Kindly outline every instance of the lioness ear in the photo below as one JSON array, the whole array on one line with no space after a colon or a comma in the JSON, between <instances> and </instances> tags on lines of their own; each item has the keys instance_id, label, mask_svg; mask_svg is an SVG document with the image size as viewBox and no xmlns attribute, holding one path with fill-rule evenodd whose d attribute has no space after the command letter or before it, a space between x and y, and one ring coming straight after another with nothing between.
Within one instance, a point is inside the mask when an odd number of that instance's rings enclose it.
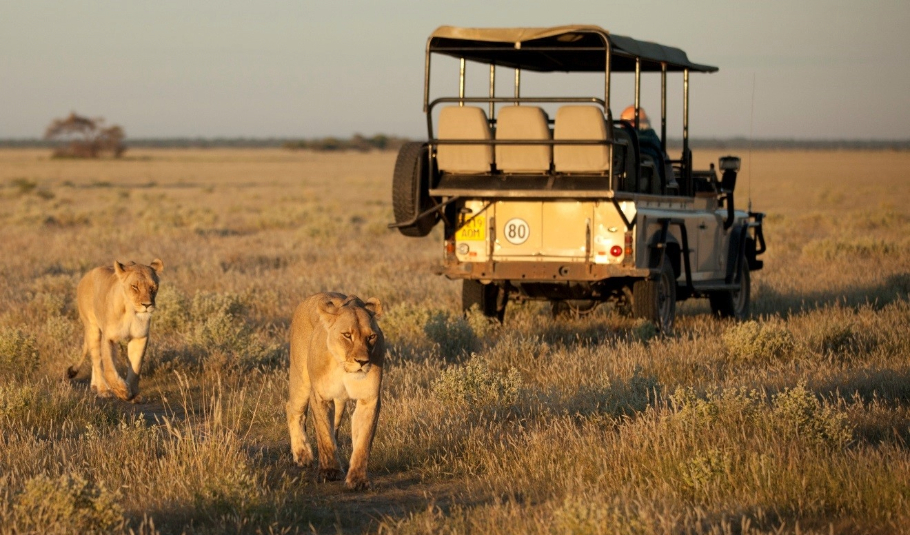
<instances>
[{"instance_id":1,"label":"lioness ear","mask_svg":"<svg viewBox=\"0 0 910 535\"><path fill-rule=\"evenodd\" d=\"M331 319L339 313L339 309L343 304L336 299L332 298L328 298L318 302L318 310L321 316L326 319Z\"/></svg>"},{"instance_id":2,"label":"lioness ear","mask_svg":"<svg viewBox=\"0 0 910 535\"><path fill-rule=\"evenodd\" d=\"M163 262L159 259L157 258L151 262L150 266L155 272L159 273L163 271L164 267Z\"/></svg>"},{"instance_id":3,"label":"lioness ear","mask_svg":"<svg viewBox=\"0 0 910 535\"><path fill-rule=\"evenodd\" d=\"M125 270L124 265L117 261L114 261L113 267L115 272L119 278L123 278L125 274Z\"/></svg>"},{"instance_id":4,"label":"lioness ear","mask_svg":"<svg viewBox=\"0 0 910 535\"><path fill-rule=\"evenodd\" d=\"M373 313L373 317L380 317L382 314L382 305L380 301L376 298L369 298L365 304L365 308Z\"/></svg>"}]
</instances>

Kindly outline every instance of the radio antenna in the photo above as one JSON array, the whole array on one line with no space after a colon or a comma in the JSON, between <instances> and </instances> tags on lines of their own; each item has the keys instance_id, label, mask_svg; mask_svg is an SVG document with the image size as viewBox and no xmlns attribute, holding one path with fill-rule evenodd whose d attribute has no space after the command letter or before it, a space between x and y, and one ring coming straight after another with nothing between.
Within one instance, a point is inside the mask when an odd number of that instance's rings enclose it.
<instances>
[{"instance_id":1,"label":"radio antenna","mask_svg":"<svg viewBox=\"0 0 910 535\"><path fill-rule=\"evenodd\" d=\"M752 157L753 139L754 117L755 85L755 74L753 71L753 77L751 101L750 120L749 145L748 154L748 165L749 169L748 176L748 211L751 212L752 210L751 184L752 180Z\"/></svg>"}]
</instances>

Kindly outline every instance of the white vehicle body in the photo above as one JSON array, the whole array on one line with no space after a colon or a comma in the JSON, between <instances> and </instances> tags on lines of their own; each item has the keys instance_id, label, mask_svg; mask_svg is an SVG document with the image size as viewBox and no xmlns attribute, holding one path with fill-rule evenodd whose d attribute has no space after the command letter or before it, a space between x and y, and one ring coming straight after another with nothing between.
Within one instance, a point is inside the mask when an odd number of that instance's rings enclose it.
<instances>
[{"instance_id":1,"label":"white vehicle body","mask_svg":"<svg viewBox=\"0 0 910 535\"><path fill-rule=\"evenodd\" d=\"M633 314L653 320L665 332L672 330L676 300L709 296L715 313L743 318L749 311L749 272L763 267L757 256L765 251L761 214L734 209L733 192L740 159L732 156L720 159L721 180L714 169L694 171L689 146L689 73L714 72L717 68L690 62L682 50L611 34L598 26L486 29L442 26L427 41L424 101L428 132L428 142L405 144L397 160L393 188L396 227L407 236L424 236L440 221L444 226L443 261L438 273L464 281L463 302L466 309L477 304L486 315L501 319L509 298L551 300L556 313L570 305L588 307L613 298L630 303ZM603 95L522 97L521 72L603 73ZM683 76L683 148L677 160L666 155L666 87L669 73ZM643 129L640 114L641 72L661 73L660 135ZM611 73L635 73L634 120L616 122L610 106ZM438 55L460 59L458 91L431 99L431 62ZM480 64L489 77L489 95L466 96L466 65ZM496 73L504 69L514 70L513 95L503 97L496 92Z\"/></svg>"}]
</instances>

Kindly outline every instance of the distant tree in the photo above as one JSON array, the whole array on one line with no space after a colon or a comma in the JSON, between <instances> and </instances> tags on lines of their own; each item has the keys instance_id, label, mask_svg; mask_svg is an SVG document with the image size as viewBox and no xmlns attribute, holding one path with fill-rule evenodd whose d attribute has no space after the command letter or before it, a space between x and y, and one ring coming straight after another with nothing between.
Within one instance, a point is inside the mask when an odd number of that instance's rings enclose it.
<instances>
[{"instance_id":1,"label":"distant tree","mask_svg":"<svg viewBox=\"0 0 910 535\"><path fill-rule=\"evenodd\" d=\"M388 136L381 134L375 134L370 140L370 144L374 147L379 150L384 150L387 146L389 144L389 140Z\"/></svg>"},{"instance_id":2,"label":"distant tree","mask_svg":"<svg viewBox=\"0 0 910 535\"><path fill-rule=\"evenodd\" d=\"M73 112L65 119L55 119L47 128L44 136L46 140L57 141L66 143L54 150L54 157L96 158L105 153L109 153L114 157L120 157L126 149L124 144L125 134L123 130L119 125L105 126L103 117L93 119L80 116Z\"/></svg>"},{"instance_id":3,"label":"distant tree","mask_svg":"<svg viewBox=\"0 0 910 535\"><path fill-rule=\"evenodd\" d=\"M365 152L370 150L371 146L368 140L362 135L356 132L353 137L349 141L347 145L349 149L358 151Z\"/></svg>"}]
</instances>

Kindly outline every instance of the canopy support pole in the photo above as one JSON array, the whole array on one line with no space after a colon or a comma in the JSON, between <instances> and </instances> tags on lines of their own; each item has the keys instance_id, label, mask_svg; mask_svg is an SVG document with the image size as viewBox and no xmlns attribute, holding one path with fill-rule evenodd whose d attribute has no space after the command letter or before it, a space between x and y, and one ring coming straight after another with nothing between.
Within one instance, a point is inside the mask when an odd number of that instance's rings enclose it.
<instances>
[{"instance_id":1,"label":"canopy support pole","mask_svg":"<svg viewBox=\"0 0 910 535\"><path fill-rule=\"evenodd\" d=\"M635 72L635 84L634 107L634 126L637 132L640 128L640 96L641 74L641 59L636 57Z\"/></svg>"},{"instance_id":2,"label":"canopy support pole","mask_svg":"<svg viewBox=\"0 0 910 535\"><path fill-rule=\"evenodd\" d=\"M491 99L495 98L495 65L491 63L490 66L490 81L489 94L491 101L489 104L489 118L492 119L494 115L494 103Z\"/></svg>"},{"instance_id":3,"label":"canopy support pole","mask_svg":"<svg viewBox=\"0 0 910 535\"><path fill-rule=\"evenodd\" d=\"M667 114L667 65L665 62L661 64L661 133L660 138L662 151L666 154L666 146L667 124L666 118Z\"/></svg>"},{"instance_id":4,"label":"canopy support pole","mask_svg":"<svg viewBox=\"0 0 910 535\"><path fill-rule=\"evenodd\" d=\"M520 98L520 79L521 71L520 67L515 69L514 90L514 96L516 99ZM520 102L515 101L515 105L520 105Z\"/></svg>"},{"instance_id":5,"label":"canopy support pole","mask_svg":"<svg viewBox=\"0 0 910 535\"><path fill-rule=\"evenodd\" d=\"M464 99L465 87L465 72L466 62L465 58L461 58L460 61L459 91L459 98ZM465 105L462 99L459 103L460 108Z\"/></svg>"}]
</instances>

